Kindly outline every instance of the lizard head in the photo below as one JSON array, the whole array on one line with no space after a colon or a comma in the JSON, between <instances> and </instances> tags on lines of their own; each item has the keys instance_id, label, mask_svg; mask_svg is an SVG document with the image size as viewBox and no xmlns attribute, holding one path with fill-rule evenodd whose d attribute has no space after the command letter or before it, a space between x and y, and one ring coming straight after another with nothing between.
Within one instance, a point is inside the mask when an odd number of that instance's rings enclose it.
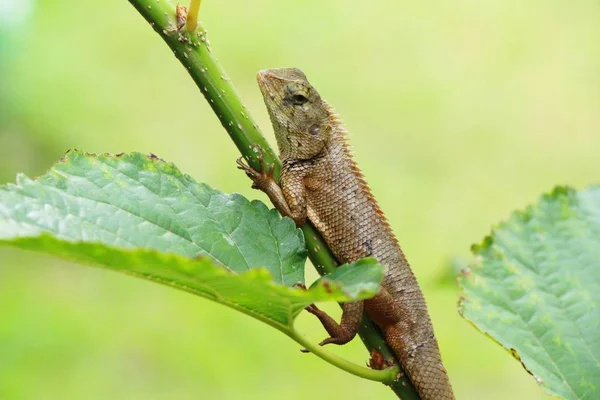
<instances>
[{"instance_id":1,"label":"lizard head","mask_svg":"<svg viewBox=\"0 0 600 400\"><path fill-rule=\"evenodd\" d=\"M331 134L330 113L328 106L321 98L317 91L311 86L303 72L294 68L261 70L256 77L265 102L274 130L282 160L296 160L313 158L323 150Z\"/></svg>"}]
</instances>

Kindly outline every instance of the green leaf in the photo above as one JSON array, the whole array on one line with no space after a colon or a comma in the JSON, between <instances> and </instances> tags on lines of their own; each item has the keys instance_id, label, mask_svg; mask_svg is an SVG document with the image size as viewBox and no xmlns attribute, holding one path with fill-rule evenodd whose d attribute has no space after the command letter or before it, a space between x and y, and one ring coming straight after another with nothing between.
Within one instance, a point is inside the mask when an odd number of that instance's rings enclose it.
<instances>
[{"instance_id":1,"label":"green leaf","mask_svg":"<svg viewBox=\"0 0 600 400\"><path fill-rule=\"evenodd\" d=\"M303 282L306 254L302 235L290 219L284 218L258 201L251 202L237 194L227 195L196 182L172 165L157 158L136 153L125 155L90 155L75 151L68 154L45 175L34 181L21 175L16 185L0 186L0 243L49 253L60 257L124 272L192 292L240 310L289 333L295 317L309 304L320 301L345 301L374 296L384 270L372 260L359 262L350 273L332 277L329 284L319 283L307 291L288 287Z\"/></svg>"},{"instance_id":2,"label":"green leaf","mask_svg":"<svg viewBox=\"0 0 600 400\"><path fill-rule=\"evenodd\" d=\"M0 239L51 233L61 239L73 241L99 242L125 248L150 248L189 257L208 256L238 273L260 266L268 268L277 283L292 285L303 280L303 267L306 256L303 237L289 219L282 219L275 209L270 211L259 201L250 202L238 194L227 195L195 181L182 173L173 165L157 158L136 153L118 156L102 155L89 155L76 151L70 152L45 175L35 180L19 175L17 185L0 186Z\"/></svg>"},{"instance_id":3,"label":"green leaf","mask_svg":"<svg viewBox=\"0 0 600 400\"><path fill-rule=\"evenodd\" d=\"M343 281L343 286L334 290L341 290L350 298L367 298L378 291L381 280L382 268L372 268L378 262L373 258L364 258L351 264L347 264L337 267L335 271L320 278L310 288L320 286L329 287L333 290L335 285L339 285Z\"/></svg>"},{"instance_id":4,"label":"green leaf","mask_svg":"<svg viewBox=\"0 0 600 400\"><path fill-rule=\"evenodd\" d=\"M511 352L549 393L568 399L600 399L600 187L596 186L580 191L559 187L523 212L515 212L508 221L499 224L481 244L473 247L477 262L471 269L463 272L460 282L464 292L460 308L462 315L481 331L490 336Z\"/></svg>"}]
</instances>

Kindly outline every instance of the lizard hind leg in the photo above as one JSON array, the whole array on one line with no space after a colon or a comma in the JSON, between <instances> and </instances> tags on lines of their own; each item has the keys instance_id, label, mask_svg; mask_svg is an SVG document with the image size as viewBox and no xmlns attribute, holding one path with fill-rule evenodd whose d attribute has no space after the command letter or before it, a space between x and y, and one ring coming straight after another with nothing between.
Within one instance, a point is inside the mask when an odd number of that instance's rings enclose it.
<instances>
[{"instance_id":1,"label":"lizard hind leg","mask_svg":"<svg viewBox=\"0 0 600 400\"><path fill-rule=\"evenodd\" d=\"M330 316L326 313L318 308L314 304L305 309L318 318L330 336L319 344L323 346L330 343L341 345L347 343L353 339L357 333L360 326L364 305L362 300L357 302L345 303L342 306L343 312L341 320L339 324Z\"/></svg>"}]
</instances>

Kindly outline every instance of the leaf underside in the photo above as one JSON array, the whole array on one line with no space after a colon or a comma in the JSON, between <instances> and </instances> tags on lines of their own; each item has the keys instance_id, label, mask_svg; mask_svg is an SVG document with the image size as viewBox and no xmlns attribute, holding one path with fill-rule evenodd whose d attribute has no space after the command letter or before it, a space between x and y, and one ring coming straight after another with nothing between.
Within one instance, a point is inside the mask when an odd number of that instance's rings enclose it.
<instances>
[{"instance_id":1,"label":"leaf underside","mask_svg":"<svg viewBox=\"0 0 600 400\"><path fill-rule=\"evenodd\" d=\"M600 187L596 186L580 191L559 187L523 212L514 213L508 221L502 223L479 245L473 247L477 262L472 268L465 270L460 280L464 293L460 308L464 317L511 352L549 393L568 399L599 399L600 393Z\"/></svg>"},{"instance_id":2,"label":"leaf underside","mask_svg":"<svg viewBox=\"0 0 600 400\"><path fill-rule=\"evenodd\" d=\"M258 201L250 201L237 194L224 194L183 174L173 165L157 158L136 153L119 155L95 155L74 151L69 153L46 174L35 180L19 175L16 183L0 186L0 243L48 253L64 258L116 270L189 291L240 310L285 331L290 329L294 318L309 304L320 301L341 301L369 297L375 294L384 270L373 260L360 261L355 265L342 267L337 274L315 284L307 291L290 287L298 283L304 283L304 265L306 258L303 236L290 219L284 218Z\"/></svg>"}]
</instances>

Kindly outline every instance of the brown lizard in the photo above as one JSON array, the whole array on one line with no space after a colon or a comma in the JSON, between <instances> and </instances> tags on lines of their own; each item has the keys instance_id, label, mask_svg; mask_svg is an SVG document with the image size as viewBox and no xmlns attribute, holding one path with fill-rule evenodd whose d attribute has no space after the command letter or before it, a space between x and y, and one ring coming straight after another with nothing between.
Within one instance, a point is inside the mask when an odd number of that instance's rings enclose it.
<instances>
[{"instance_id":1,"label":"brown lizard","mask_svg":"<svg viewBox=\"0 0 600 400\"><path fill-rule=\"evenodd\" d=\"M294 220L297 226L302 226L308 219L322 235L339 263L349 263L365 257L373 257L387 267L384 280L378 294L369 300L343 304L341 324L313 305L306 310L318 317L330 336L320 344L345 344L356 335L363 311L381 328L387 343L397 356L423 400L446 400L455 399L438 347L423 295L397 240L349 151L346 131L337 115L310 84L302 71L292 68L263 70L258 73L257 80L272 122L283 165L279 184L273 179L272 168L258 172L238 159L238 164L253 181L253 187L266 193L279 211Z\"/></svg>"}]
</instances>

